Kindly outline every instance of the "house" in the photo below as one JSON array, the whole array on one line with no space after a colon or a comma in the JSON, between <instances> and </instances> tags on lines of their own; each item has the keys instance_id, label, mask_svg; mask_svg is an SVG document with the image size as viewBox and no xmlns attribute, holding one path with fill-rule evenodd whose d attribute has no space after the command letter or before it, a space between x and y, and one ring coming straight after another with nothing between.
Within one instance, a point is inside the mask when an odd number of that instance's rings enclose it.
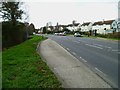
<instances>
[{"instance_id":1,"label":"house","mask_svg":"<svg viewBox=\"0 0 120 90\"><path fill-rule=\"evenodd\" d=\"M75 23L73 24L68 24L67 27L69 30L74 31L78 31L80 29L81 25L80 23Z\"/></svg>"},{"instance_id":2,"label":"house","mask_svg":"<svg viewBox=\"0 0 120 90\"><path fill-rule=\"evenodd\" d=\"M46 30L53 31L54 30L54 26L48 26L48 29Z\"/></svg>"},{"instance_id":3,"label":"house","mask_svg":"<svg viewBox=\"0 0 120 90\"><path fill-rule=\"evenodd\" d=\"M85 22L87 23L83 23L81 26L81 32L87 32L91 30L92 30L92 22Z\"/></svg>"},{"instance_id":4,"label":"house","mask_svg":"<svg viewBox=\"0 0 120 90\"><path fill-rule=\"evenodd\" d=\"M68 26L66 25L58 25L58 24L55 26L48 26L48 29L47 30L55 32L58 32L64 30L62 29Z\"/></svg>"},{"instance_id":5,"label":"house","mask_svg":"<svg viewBox=\"0 0 120 90\"><path fill-rule=\"evenodd\" d=\"M68 26L66 25L59 25L59 31L60 31L64 30L62 29Z\"/></svg>"},{"instance_id":6,"label":"house","mask_svg":"<svg viewBox=\"0 0 120 90\"><path fill-rule=\"evenodd\" d=\"M42 34L43 32L43 27L41 27L38 31L39 34Z\"/></svg>"},{"instance_id":7,"label":"house","mask_svg":"<svg viewBox=\"0 0 120 90\"><path fill-rule=\"evenodd\" d=\"M93 33L96 29L97 33L102 34L112 33L113 31L112 26L111 26L114 20L105 20L107 21L102 21L94 22L93 26L92 27L92 28Z\"/></svg>"},{"instance_id":8,"label":"house","mask_svg":"<svg viewBox=\"0 0 120 90\"><path fill-rule=\"evenodd\" d=\"M120 21L117 19L113 21L111 26L112 26L113 31L116 32L120 32Z\"/></svg>"}]
</instances>

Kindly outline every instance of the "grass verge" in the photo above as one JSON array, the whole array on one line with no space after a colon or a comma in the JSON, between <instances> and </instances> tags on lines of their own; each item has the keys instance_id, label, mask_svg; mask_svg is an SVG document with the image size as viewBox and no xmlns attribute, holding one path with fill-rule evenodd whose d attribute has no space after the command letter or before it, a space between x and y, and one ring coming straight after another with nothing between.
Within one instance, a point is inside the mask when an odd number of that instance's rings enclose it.
<instances>
[{"instance_id":1,"label":"grass verge","mask_svg":"<svg viewBox=\"0 0 120 90\"><path fill-rule=\"evenodd\" d=\"M32 39L30 39L24 42L23 43L16 46L12 47L9 49L2 52L2 87L5 88L60 88L61 86L60 82L58 80L51 70L48 68L47 64L42 61L39 55L36 51L37 43L45 39L39 36L33 36Z\"/></svg>"},{"instance_id":2,"label":"grass verge","mask_svg":"<svg viewBox=\"0 0 120 90\"><path fill-rule=\"evenodd\" d=\"M88 37L86 34L84 37L97 39L97 38L100 39L98 38L109 40L118 40L119 42L120 38L108 38L96 36L90 36Z\"/></svg>"},{"instance_id":3,"label":"grass verge","mask_svg":"<svg viewBox=\"0 0 120 90\"><path fill-rule=\"evenodd\" d=\"M95 36L89 36L92 38L99 38L109 40L120 40L120 38L107 38Z\"/></svg>"}]
</instances>

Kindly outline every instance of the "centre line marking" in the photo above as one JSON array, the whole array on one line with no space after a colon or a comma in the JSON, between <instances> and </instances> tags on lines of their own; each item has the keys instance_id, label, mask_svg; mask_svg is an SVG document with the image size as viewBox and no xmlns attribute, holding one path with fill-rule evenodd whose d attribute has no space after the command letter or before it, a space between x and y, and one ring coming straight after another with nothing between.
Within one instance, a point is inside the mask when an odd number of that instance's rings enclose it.
<instances>
[{"instance_id":1,"label":"centre line marking","mask_svg":"<svg viewBox=\"0 0 120 90\"><path fill-rule=\"evenodd\" d=\"M117 52L119 51L117 50L111 50Z\"/></svg>"},{"instance_id":2,"label":"centre line marking","mask_svg":"<svg viewBox=\"0 0 120 90\"><path fill-rule=\"evenodd\" d=\"M74 42L79 43L78 41L74 41Z\"/></svg>"},{"instance_id":3,"label":"centre line marking","mask_svg":"<svg viewBox=\"0 0 120 90\"><path fill-rule=\"evenodd\" d=\"M111 47L98 44L95 44L95 45L107 48L109 48L109 49L113 47Z\"/></svg>"},{"instance_id":4,"label":"centre line marking","mask_svg":"<svg viewBox=\"0 0 120 90\"><path fill-rule=\"evenodd\" d=\"M96 46L88 44L85 44L85 45L97 48L102 49L103 49L103 48Z\"/></svg>"}]
</instances>

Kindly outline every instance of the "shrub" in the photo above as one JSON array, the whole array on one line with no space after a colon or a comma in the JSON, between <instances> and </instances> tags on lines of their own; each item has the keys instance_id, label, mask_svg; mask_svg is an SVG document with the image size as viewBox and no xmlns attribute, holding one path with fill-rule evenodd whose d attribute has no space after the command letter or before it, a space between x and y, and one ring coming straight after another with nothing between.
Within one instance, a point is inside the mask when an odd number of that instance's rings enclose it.
<instances>
[{"instance_id":1,"label":"shrub","mask_svg":"<svg viewBox=\"0 0 120 90\"><path fill-rule=\"evenodd\" d=\"M116 32L113 34L114 33L104 34L97 34L98 37L109 38L120 38L120 32Z\"/></svg>"},{"instance_id":2,"label":"shrub","mask_svg":"<svg viewBox=\"0 0 120 90\"><path fill-rule=\"evenodd\" d=\"M17 22L19 23L15 26L13 26L12 22L8 21L6 22L2 22L2 45L3 47L1 48L6 48L20 43L27 39L28 38L25 38L26 33L25 35L26 32L25 29L25 25L23 23Z\"/></svg>"}]
</instances>

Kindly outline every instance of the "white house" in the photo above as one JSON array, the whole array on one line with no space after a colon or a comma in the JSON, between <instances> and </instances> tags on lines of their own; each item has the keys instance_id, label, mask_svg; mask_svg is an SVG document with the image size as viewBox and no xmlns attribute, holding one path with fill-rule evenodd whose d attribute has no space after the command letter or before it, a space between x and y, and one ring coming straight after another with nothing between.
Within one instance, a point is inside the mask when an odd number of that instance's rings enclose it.
<instances>
[{"instance_id":1,"label":"white house","mask_svg":"<svg viewBox=\"0 0 120 90\"><path fill-rule=\"evenodd\" d=\"M81 32L87 32L91 30L92 30L92 22L85 22L87 23L83 23L81 26Z\"/></svg>"},{"instance_id":2,"label":"white house","mask_svg":"<svg viewBox=\"0 0 120 90\"><path fill-rule=\"evenodd\" d=\"M120 32L120 21L117 19L113 21L112 24L113 31L118 32Z\"/></svg>"},{"instance_id":3,"label":"white house","mask_svg":"<svg viewBox=\"0 0 120 90\"><path fill-rule=\"evenodd\" d=\"M78 31L79 30L81 25L79 24L81 23L74 23L74 25L72 24L68 24L67 27L69 30L74 31Z\"/></svg>"},{"instance_id":4,"label":"white house","mask_svg":"<svg viewBox=\"0 0 120 90\"><path fill-rule=\"evenodd\" d=\"M112 33L113 32L112 25L112 24L114 20L105 20L107 21L102 21L94 22L93 26L92 27L92 31L97 30L97 33L102 34Z\"/></svg>"}]
</instances>

